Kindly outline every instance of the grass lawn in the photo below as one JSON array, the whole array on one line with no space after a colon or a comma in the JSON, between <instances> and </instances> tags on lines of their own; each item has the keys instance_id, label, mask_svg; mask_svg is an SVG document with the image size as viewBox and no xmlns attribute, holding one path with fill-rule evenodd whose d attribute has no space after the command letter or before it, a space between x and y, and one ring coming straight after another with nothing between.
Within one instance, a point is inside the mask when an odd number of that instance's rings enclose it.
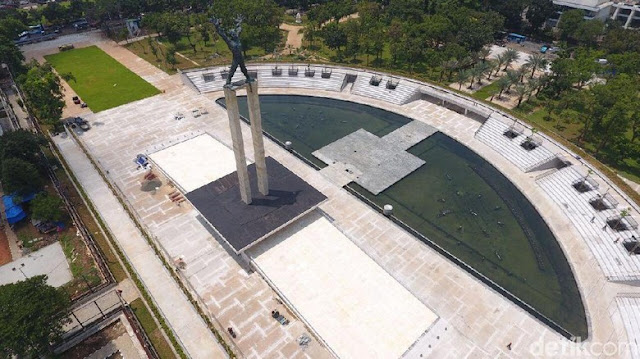
<instances>
[{"instance_id":1,"label":"grass lawn","mask_svg":"<svg viewBox=\"0 0 640 359\"><path fill-rule=\"evenodd\" d=\"M582 127L582 123L569 122L564 119L555 113L548 117L548 112L545 108L541 108L529 113L524 113L517 111L520 118L524 118L548 132L553 132L587 151L592 154L595 152L595 143L588 141L580 143L577 140L580 135ZM640 183L640 161L632 158L626 158L617 162L612 161L604 150L597 158L603 163L613 168L621 175L633 181ZM629 132L628 137L632 136Z\"/></svg>"},{"instance_id":2,"label":"grass lawn","mask_svg":"<svg viewBox=\"0 0 640 359\"><path fill-rule=\"evenodd\" d=\"M153 346L161 359L170 358L176 358L171 349L171 348L163 336L160 329L155 322L141 299L138 298L130 303L130 306L149 338Z\"/></svg>"},{"instance_id":3,"label":"grass lawn","mask_svg":"<svg viewBox=\"0 0 640 359\"><path fill-rule=\"evenodd\" d=\"M72 73L76 80L70 80L69 84L85 103L86 102L93 112L98 112L158 94L159 90L128 69L96 46L76 49L46 56L46 60L54 67L59 74Z\"/></svg>"},{"instance_id":4,"label":"grass lawn","mask_svg":"<svg viewBox=\"0 0 640 359\"><path fill-rule=\"evenodd\" d=\"M472 94L472 97L482 100L486 100L492 96L493 94L497 94L499 91L499 85L497 81L493 81L493 77L492 80L493 82L479 89Z\"/></svg>"}]
</instances>

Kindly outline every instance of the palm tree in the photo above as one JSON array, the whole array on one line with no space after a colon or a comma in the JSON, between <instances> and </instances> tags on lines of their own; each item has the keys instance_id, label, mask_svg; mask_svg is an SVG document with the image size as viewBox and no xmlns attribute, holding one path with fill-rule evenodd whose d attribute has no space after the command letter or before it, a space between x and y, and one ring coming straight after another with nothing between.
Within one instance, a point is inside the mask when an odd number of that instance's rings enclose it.
<instances>
[{"instance_id":1,"label":"palm tree","mask_svg":"<svg viewBox=\"0 0 640 359\"><path fill-rule=\"evenodd\" d=\"M540 81L539 78L530 78L527 84L530 90L527 100L533 95L533 91L537 90L538 89L540 85Z\"/></svg>"},{"instance_id":2,"label":"palm tree","mask_svg":"<svg viewBox=\"0 0 640 359\"><path fill-rule=\"evenodd\" d=\"M481 84L481 78L483 74L483 69L479 66L480 64L475 65L477 66L472 67L469 71L471 79L469 84L468 89L472 89L473 87L474 82L477 78L479 84L480 82Z\"/></svg>"},{"instance_id":3,"label":"palm tree","mask_svg":"<svg viewBox=\"0 0 640 359\"><path fill-rule=\"evenodd\" d=\"M529 69L529 65L527 64L523 64L517 71L519 75L519 82L522 83L524 82L524 78L526 74L527 74Z\"/></svg>"},{"instance_id":4,"label":"palm tree","mask_svg":"<svg viewBox=\"0 0 640 359\"><path fill-rule=\"evenodd\" d=\"M496 82L497 85L499 90L498 97L500 99L504 91L510 86L510 82L508 78L507 77L503 77L499 79ZM491 98L490 101L492 101L494 97L495 93Z\"/></svg>"},{"instance_id":5,"label":"palm tree","mask_svg":"<svg viewBox=\"0 0 640 359\"><path fill-rule=\"evenodd\" d=\"M303 39L308 41L309 47L309 48L313 49L314 41L315 38L318 33L318 23L314 21L308 21L305 25L305 26L302 30L303 35Z\"/></svg>"},{"instance_id":6,"label":"palm tree","mask_svg":"<svg viewBox=\"0 0 640 359\"><path fill-rule=\"evenodd\" d=\"M461 90L462 85L468 81L471 77L469 70L459 70L456 76L456 83L460 84L459 85L459 90Z\"/></svg>"},{"instance_id":7,"label":"palm tree","mask_svg":"<svg viewBox=\"0 0 640 359\"><path fill-rule=\"evenodd\" d=\"M478 51L477 54L478 58L484 63L486 62L486 58L490 55L490 48L484 47Z\"/></svg>"},{"instance_id":8,"label":"palm tree","mask_svg":"<svg viewBox=\"0 0 640 359\"><path fill-rule=\"evenodd\" d=\"M502 54L498 54L496 57L497 67L495 75L497 76L498 73L501 69L504 64L505 64L506 60L505 56Z\"/></svg>"},{"instance_id":9,"label":"palm tree","mask_svg":"<svg viewBox=\"0 0 640 359\"><path fill-rule=\"evenodd\" d=\"M507 93L510 91L511 87L512 86L520 82L519 80L520 76L519 72L515 70L507 70L505 77L508 82L506 89L505 89Z\"/></svg>"},{"instance_id":10,"label":"palm tree","mask_svg":"<svg viewBox=\"0 0 640 359\"><path fill-rule=\"evenodd\" d=\"M547 73L543 74L537 78L537 86L535 89L535 95L537 96L542 89L547 85L550 79L550 77Z\"/></svg>"},{"instance_id":11,"label":"palm tree","mask_svg":"<svg viewBox=\"0 0 640 359\"><path fill-rule=\"evenodd\" d=\"M517 84L515 88L515 92L518 97L517 107L520 107L522 101L529 91L529 88L524 84Z\"/></svg>"},{"instance_id":12,"label":"palm tree","mask_svg":"<svg viewBox=\"0 0 640 359\"><path fill-rule=\"evenodd\" d=\"M453 72L454 71L459 67L459 63L457 59L453 58L452 59L446 60L441 65L443 69L441 73L440 80L441 82L445 72L447 73L447 79L450 80Z\"/></svg>"},{"instance_id":13,"label":"palm tree","mask_svg":"<svg viewBox=\"0 0 640 359\"><path fill-rule=\"evenodd\" d=\"M496 80L496 85L497 85L500 92L498 92L498 98L500 98L502 97L502 93L507 89L507 86L509 86L509 79L508 79L505 77L500 77L497 82ZM488 101L493 101L493 97L495 96L495 93L491 95L491 99Z\"/></svg>"},{"instance_id":14,"label":"palm tree","mask_svg":"<svg viewBox=\"0 0 640 359\"><path fill-rule=\"evenodd\" d=\"M504 54L505 60L505 66L503 70L503 71L507 71L508 67L510 66L512 62L516 61L520 58L519 52L513 49L508 49L502 54Z\"/></svg>"},{"instance_id":15,"label":"palm tree","mask_svg":"<svg viewBox=\"0 0 640 359\"><path fill-rule=\"evenodd\" d=\"M533 54L535 55L530 55L525 64L527 64L531 70L531 73L530 78L533 78L536 70L546 68L548 61L542 54Z\"/></svg>"},{"instance_id":16,"label":"palm tree","mask_svg":"<svg viewBox=\"0 0 640 359\"><path fill-rule=\"evenodd\" d=\"M495 69L498 68L498 64L496 62L492 61L489 61L485 63L487 66L487 80L490 81L491 81L491 77Z\"/></svg>"},{"instance_id":17,"label":"palm tree","mask_svg":"<svg viewBox=\"0 0 640 359\"><path fill-rule=\"evenodd\" d=\"M477 73L477 81L478 85L482 85L482 77L486 75L489 70L489 66L487 63L483 62L482 63L478 63L474 68Z\"/></svg>"}]
</instances>

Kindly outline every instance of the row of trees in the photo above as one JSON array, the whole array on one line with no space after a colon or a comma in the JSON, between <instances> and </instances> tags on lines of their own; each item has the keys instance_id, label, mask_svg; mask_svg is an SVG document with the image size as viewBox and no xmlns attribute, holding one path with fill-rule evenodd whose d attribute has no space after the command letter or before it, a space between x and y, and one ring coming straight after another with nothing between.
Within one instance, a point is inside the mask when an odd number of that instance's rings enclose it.
<instances>
[{"instance_id":1,"label":"row of trees","mask_svg":"<svg viewBox=\"0 0 640 359\"><path fill-rule=\"evenodd\" d=\"M604 23L596 20L585 21L581 11L568 11L563 14L559 25L560 37L566 41L566 50L560 53L560 57L551 63L551 74L545 78L544 90L539 96L543 101L549 114L546 118L579 125L578 134L572 140L614 166L622 166L626 159L640 158L640 109L637 105L640 95L640 33L622 28L615 22ZM628 162L625 166L627 171L640 175L640 168L629 167Z\"/></svg>"},{"instance_id":2,"label":"row of trees","mask_svg":"<svg viewBox=\"0 0 640 359\"><path fill-rule=\"evenodd\" d=\"M169 42L175 48L179 48L179 41L185 40L195 54L198 50L199 41L205 46L210 42L214 42L219 39L210 21L212 16L222 19L224 25L233 27L235 16L240 15L243 19L243 27L241 38L245 52L252 47L258 47L263 49L265 53L271 52L279 45L281 38L279 27L283 17L283 11L271 0L249 0L238 2L216 1L206 13L196 13L181 11L176 11L153 13L146 15L143 19L143 26L158 34Z\"/></svg>"},{"instance_id":3,"label":"row of trees","mask_svg":"<svg viewBox=\"0 0 640 359\"><path fill-rule=\"evenodd\" d=\"M397 68L405 68L411 71L428 67L436 67L445 60L453 59L460 61L479 51L487 44L494 40L494 34L503 28L504 18L494 11L483 11L453 2L443 3L435 7L424 7L422 2L391 1L388 5L382 6L380 2L370 1L361 1L354 7L350 1L339 1L312 8L308 14L308 21L305 26L304 35L310 48L315 48L317 38L321 38L329 49L335 50L339 61L346 59L354 60L359 56L365 56L367 64L371 55L378 63L387 48L390 55L390 65ZM359 18L343 22L337 20L354 11L358 12Z\"/></svg>"}]
</instances>

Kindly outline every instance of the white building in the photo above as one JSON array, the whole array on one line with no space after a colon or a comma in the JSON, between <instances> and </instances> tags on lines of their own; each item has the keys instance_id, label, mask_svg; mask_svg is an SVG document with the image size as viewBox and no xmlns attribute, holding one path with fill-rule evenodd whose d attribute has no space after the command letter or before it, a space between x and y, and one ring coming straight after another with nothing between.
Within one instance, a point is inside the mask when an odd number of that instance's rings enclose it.
<instances>
[{"instance_id":1,"label":"white building","mask_svg":"<svg viewBox=\"0 0 640 359\"><path fill-rule=\"evenodd\" d=\"M585 13L585 19L590 20L595 19L605 21L610 18L621 22L625 28L640 28L640 0L624 0L626 1L616 0L612 1L608 0L554 0L553 3L562 8L559 15L564 11L571 9L582 9ZM555 26L559 20L557 19L550 19L550 25Z\"/></svg>"}]
</instances>

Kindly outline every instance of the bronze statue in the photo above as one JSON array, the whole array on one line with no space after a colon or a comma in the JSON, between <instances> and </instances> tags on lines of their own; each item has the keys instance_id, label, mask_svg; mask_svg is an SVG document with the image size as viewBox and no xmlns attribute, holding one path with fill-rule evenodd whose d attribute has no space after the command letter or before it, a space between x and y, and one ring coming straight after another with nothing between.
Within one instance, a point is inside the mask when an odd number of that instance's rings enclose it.
<instances>
[{"instance_id":1,"label":"bronze statue","mask_svg":"<svg viewBox=\"0 0 640 359\"><path fill-rule=\"evenodd\" d=\"M233 56L231 67L227 79L227 84L231 84L231 81L235 72L239 65L242 72L245 76L247 82L251 82L252 80L247 71L244 60L242 46L239 37L241 30L242 17L238 16L235 20L235 27L226 31L222 28L220 19L214 18L211 20L221 38L225 41Z\"/></svg>"}]
</instances>

